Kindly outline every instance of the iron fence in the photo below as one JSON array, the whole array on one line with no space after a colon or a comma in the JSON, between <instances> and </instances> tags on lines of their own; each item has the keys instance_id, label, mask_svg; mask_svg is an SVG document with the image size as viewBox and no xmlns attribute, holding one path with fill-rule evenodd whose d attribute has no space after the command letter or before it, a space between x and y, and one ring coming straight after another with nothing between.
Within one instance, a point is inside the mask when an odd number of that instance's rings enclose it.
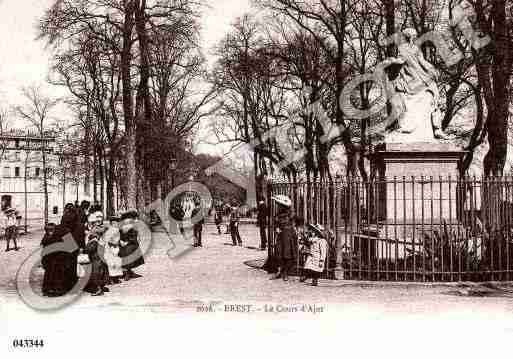
<instances>
[{"instance_id":1,"label":"iron fence","mask_svg":"<svg viewBox=\"0 0 513 359\"><path fill-rule=\"evenodd\" d=\"M513 178L506 177L484 179L466 178L401 177L367 181L349 178L331 183L272 183L267 186L270 212L269 241L269 256L274 255L276 242L274 219L276 212L275 204L270 200L271 195L286 194L292 199L294 214L303 218L308 223L320 223L331 233L327 235L330 248L326 276L348 279L403 281L462 281L511 280L513 256Z\"/></svg>"}]
</instances>

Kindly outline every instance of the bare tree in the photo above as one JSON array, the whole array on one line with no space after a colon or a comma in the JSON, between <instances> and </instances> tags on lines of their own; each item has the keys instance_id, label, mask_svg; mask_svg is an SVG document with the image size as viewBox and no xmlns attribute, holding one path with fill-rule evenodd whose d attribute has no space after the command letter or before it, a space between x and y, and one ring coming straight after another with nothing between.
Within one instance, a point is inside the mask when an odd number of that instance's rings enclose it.
<instances>
[{"instance_id":1,"label":"bare tree","mask_svg":"<svg viewBox=\"0 0 513 359\"><path fill-rule=\"evenodd\" d=\"M8 117L8 112L5 108L0 108L0 161L4 159L4 155L8 145L8 141L5 136L7 134L8 130L10 127L10 123Z\"/></svg>"},{"instance_id":2,"label":"bare tree","mask_svg":"<svg viewBox=\"0 0 513 359\"><path fill-rule=\"evenodd\" d=\"M511 82L513 74L513 6L510 2L503 0L492 1L488 0L478 0L473 2L478 25L485 33L491 35L492 43L476 56L479 84L483 91L487 112L485 127L489 146L489 150L484 159L483 168L485 176L496 175L502 175L506 159L508 147L508 130L509 110L511 98Z\"/></svg>"},{"instance_id":3,"label":"bare tree","mask_svg":"<svg viewBox=\"0 0 513 359\"><path fill-rule=\"evenodd\" d=\"M65 48L74 39L88 33L88 38L95 39L99 48L109 51L114 57L112 71L117 74L121 84L121 108L120 115L123 125L123 153L126 171L125 181L127 182L125 188L126 202L128 207L136 208L145 194L142 173L145 157L145 150L140 137L145 135L144 126L152 121L154 114L150 88L151 78L151 55L152 41L150 29L158 28L160 24L171 23L178 14L194 16L201 1L187 0L169 0L148 2L144 0L72 0L68 1L55 1L40 21L40 38L45 39L49 45ZM112 171L115 166L109 164L108 169Z\"/></svg>"},{"instance_id":4,"label":"bare tree","mask_svg":"<svg viewBox=\"0 0 513 359\"><path fill-rule=\"evenodd\" d=\"M256 3L275 14L283 15L292 21L297 27L309 33L318 44L332 65L333 79L328 85L331 100L329 113L333 123L341 128L337 141L343 143L347 154L356 153L353 141L352 127L346 125L345 116L338 100L342 93L350 73L345 64L346 52L346 44L348 33L348 27L351 21L352 8L356 6L353 2L349 2L345 0L318 0L312 1L288 0L255 0ZM349 171L356 174L356 169L349 165Z\"/></svg>"},{"instance_id":5,"label":"bare tree","mask_svg":"<svg viewBox=\"0 0 513 359\"><path fill-rule=\"evenodd\" d=\"M47 156L50 150L48 146L48 138L52 129L53 121L51 114L55 107L59 103L60 99L54 99L46 95L42 89L35 85L27 87L23 87L22 92L25 104L15 106L15 110L19 116L30 123L36 130L40 138L40 151L42 155L43 184L44 200L44 220L45 226L48 222L48 179L49 175L48 170L48 160Z\"/></svg>"}]
</instances>

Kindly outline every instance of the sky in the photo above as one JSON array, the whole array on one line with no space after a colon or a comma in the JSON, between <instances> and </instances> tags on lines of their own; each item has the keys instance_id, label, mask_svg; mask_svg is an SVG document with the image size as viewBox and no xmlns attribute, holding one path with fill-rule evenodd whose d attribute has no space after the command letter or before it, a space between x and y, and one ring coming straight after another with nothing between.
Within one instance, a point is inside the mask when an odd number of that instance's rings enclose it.
<instances>
[{"instance_id":1,"label":"sky","mask_svg":"<svg viewBox=\"0 0 513 359\"><path fill-rule=\"evenodd\" d=\"M2 35L0 39L0 102L2 107L6 108L20 103L21 99L20 88L24 86L44 83L48 75L49 52L45 50L43 42L35 40L36 36L36 25L38 20L54 0L0 0L0 31ZM229 30L231 25L237 17L241 15L250 8L249 0L207 0L208 5L201 19L202 25L202 41L204 54L208 56L212 53L212 47L218 43ZM54 87L48 91L50 95L61 96L66 92ZM11 116L14 128L24 126L15 117ZM206 151L216 150L209 145L199 146L199 150ZM61 116L70 116L62 107L59 111Z\"/></svg>"}]
</instances>

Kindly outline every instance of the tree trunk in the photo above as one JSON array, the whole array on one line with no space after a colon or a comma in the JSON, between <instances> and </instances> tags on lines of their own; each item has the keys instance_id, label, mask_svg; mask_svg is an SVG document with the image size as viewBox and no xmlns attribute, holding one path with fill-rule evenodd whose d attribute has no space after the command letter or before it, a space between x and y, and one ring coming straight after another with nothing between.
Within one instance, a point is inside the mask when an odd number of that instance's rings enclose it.
<instances>
[{"instance_id":1,"label":"tree trunk","mask_svg":"<svg viewBox=\"0 0 513 359\"><path fill-rule=\"evenodd\" d=\"M144 123L144 129L148 128L151 123L152 115L152 107L149 89L150 70L149 53L149 41L146 26L146 0L140 0L140 3L135 10L135 26L138 38L140 65L140 80L137 92L136 107L136 115L137 123ZM151 179L146 178L146 174L144 170L145 166L141 163L140 176L140 187L141 191L140 195L143 206L151 202L151 185L149 182ZM144 148L141 148L142 155L139 159L144 160Z\"/></svg>"},{"instance_id":2,"label":"tree trunk","mask_svg":"<svg viewBox=\"0 0 513 359\"><path fill-rule=\"evenodd\" d=\"M98 200L98 195L97 191L98 183L98 160L96 150L97 149L93 148L93 202L97 202Z\"/></svg>"},{"instance_id":3,"label":"tree trunk","mask_svg":"<svg viewBox=\"0 0 513 359\"><path fill-rule=\"evenodd\" d=\"M41 132L42 150L42 155L43 177L43 181L44 203L44 225L47 226L49 217L48 190L48 182L47 165L46 150L46 146L44 130L44 123L42 119L40 125Z\"/></svg>"},{"instance_id":4,"label":"tree trunk","mask_svg":"<svg viewBox=\"0 0 513 359\"><path fill-rule=\"evenodd\" d=\"M29 155L29 153L27 150L26 154L24 168L24 202L25 206L24 213L24 229L25 233L27 233L28 219L28 183L28 175L27 171Z\"/></svg>"},{"instance_id":5,"label":"tree trunk","mask_svg":"<svg viewBox=\"0 0 513 359\"><path fill-rule=\"evenodd\" d=\"M386 21L386 33L388 37L395 35L395 7L394 0L383 0L384 4ZM387 57L395 57L395 45L396 44L392 43L387 46L387 52L386 50Z\"/></svg>"},{"instance_id":6,"label":"tree trunk","mask_svg":"<svg viewBox=\"0 0 513 359\"><path fill-rule=\"evenodd\" d=\"M121 69L123 93L122 92L124 121L125 121L126 145L127 181L127 206L130 208L136 208L137 204L137 177L136 154L136 122L134 119L133 108L131 68L132 58L132 33L134 25L134 14L136 6L135 0L127 0L125 3L125 15L123 27L123 47L121 55Z\"/></svg>"},{"instance_id":7,"label":"tree trunk","mask_svg":"<svg viewBox=\"0 0 513 359\"><path fill-rule=\"evenodd\" d=\"M67 187L66 179L67 181L66 175L66 171L63 167L63 188L62 205L62 206L63 211L66 204L66 185Z\"/></svg>"},{"instance_id":8,"label":"tree trunk","mask_svg":"<svg viewBox=\"0 0 513 359\"><path fill-rule=\"evenodd\" d=\"M105 204L105 197L104 199L105 193L105 178L104 159L103 152L101 148L100 147L96 150L98 151L98 160L99 168L98 166L99 171L100 189L100 202L102 206L102 208Z\"/></svg>"},{"instance_id":9,"label":"tree trunk","mask_svg":"<svg viewBox=\"0 0 513 359\"><path fill-rule=\"evenodd\" d=\"M85 173L84 180L84 193L87 197L91 195L90 191L91 163L90 155L91 133L89 126L86 126L85 131L85 141L84 164ZM87 110L88 122L90 115L90 109L88 104Z\"/></svg>"},{"instance_id":10,"label":"tree trunk","mask_svg":"<svg viewBox=\"0 0 513 359\"><path fill-rule=\"evenodd\" d=\"M508 144L507 138L508 128L509 109L511 92L510 81L512 72L511 68L513 64L513 50L509 33L506 11L506 0L495 0L490 15L493 21L493 36L495 39L493 49L487 49L492 52L492 61L479 64L477 65L479 79L484 91L488 111L487 118L487 123L489 150L484 159L483 167L485 176L498 176L502 175L507 156ZM482 13L482 9L478 9L478 18Z\"/></svg>"},{"instance_id":11,"label":"tree trunk","mask_svg":"<svg viewBox=\"0 0 513 359\"><path fill-rule=\"evenodd\" d=\"M114 156L110 153L109 158L106 180L107 188L107 192L106 213L108 217L114 215L114 202L115 198L114 187L114 181L115 175L114 170L115 160Z\"/></svg>"}]
</instances>

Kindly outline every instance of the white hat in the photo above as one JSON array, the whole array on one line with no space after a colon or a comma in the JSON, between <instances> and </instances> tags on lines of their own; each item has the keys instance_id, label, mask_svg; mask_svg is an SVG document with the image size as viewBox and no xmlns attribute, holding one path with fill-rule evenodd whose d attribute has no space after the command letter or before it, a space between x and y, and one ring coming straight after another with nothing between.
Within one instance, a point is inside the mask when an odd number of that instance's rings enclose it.
<instances>
[{"instance_id":1,"label":"white hat","mask_svg":"<svg viewBox=\"0 0 513 359\"><path fill-rule=\"evenodd\" d=\"M310 223L307 225L309 229L313 230L316 234L323 238L325 237L325 228L320 224L310 224Z\"/></svg>"},{"instance_id":2,"label":"white hat","mask_svg":"<svg viewBox=\"0 0 513 359\"><path fill-rule=\"evenodd\" d=\"M96 211L98 212L94 212L90 214L89 214L88 218L88 222L90 223L105 219L103 217L103 213L100 211Z\"/></svg>"},{"instance_id":3,"label":"white hat","mask_svg":"<svg viewBox=\"0 0 513 359\"><path fill-rule=\"evenodd\" d=\"M109 227L106 232L105 231L104 238L105 242L115 244L119 243L120 237L120 232L118 228L114 227Z\"/></svg>"},{"instance_id":4,"label":"white hat","mask_svg":"<svg viewBox=\"0 0 513 359\"><path fill-rule=\"evenodd\" d=\"M417 31L415 29L411 28L407 28L403 30L402 33L409 38L413 38L417 36Z\"/></svg>"},{"instance_id":5,"label":"white hat","mask_svg":"<svg viewBox=\"0 0 513 359\"><path fill-rule=\"evenodd\" d=\"M275 195L277 196L272 196L271 199L280 204L286 207L291 207L292 203L291 199L288 196L284 195Z\"/></svg>"}]
</instances>

